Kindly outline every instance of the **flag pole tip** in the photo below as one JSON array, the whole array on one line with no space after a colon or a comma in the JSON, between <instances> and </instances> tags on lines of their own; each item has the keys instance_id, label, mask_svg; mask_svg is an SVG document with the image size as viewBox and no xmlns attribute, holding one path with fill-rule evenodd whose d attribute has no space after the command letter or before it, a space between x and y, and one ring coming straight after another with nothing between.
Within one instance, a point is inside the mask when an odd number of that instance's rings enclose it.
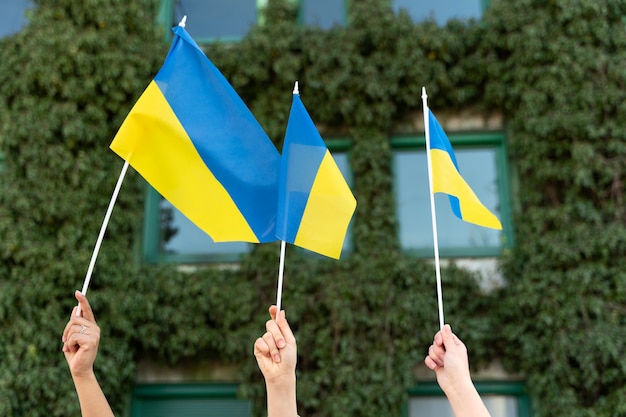
<instances>
[{"instance_id":1,"label":"flag pole tip","mask_svg":"<svg viewBox=\"0 0 626 417\"><path fill-rule=\"evenodd\" d=\"M425 87L422 87L422 98L427 98L426 90Z\"/></svg>"},{"instance_id":2,"label":"flag pole tip","mask_svg":"<svg viewBox=\"0 0 626 417\"><path fill-rule=\"evenodd\" d=\"M178 26L185 28L187 19L187 15L184 15L180 22L179 22Z\"/></svg>"},{"instance_id":3,"label":"flag pole tip","mask_svg":"<svg viewBox=\"0 0 626 417\"><path fill-rule=\"evenodd\" d=\"M299 95L299 90L298 81L295 81L294 89L293 90L293 94L295 95Z\"/></svg>"}]
</instances>

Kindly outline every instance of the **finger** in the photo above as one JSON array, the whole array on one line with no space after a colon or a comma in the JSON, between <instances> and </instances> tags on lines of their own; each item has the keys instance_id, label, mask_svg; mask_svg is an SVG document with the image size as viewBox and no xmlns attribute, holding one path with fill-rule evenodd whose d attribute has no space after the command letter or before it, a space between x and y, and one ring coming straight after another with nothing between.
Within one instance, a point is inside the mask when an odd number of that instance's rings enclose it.
<instances>
[{"instance_id":1,"label":"finger","mask_svg":"<svg viewBox=\"0 0 626 417\"><path fill-rule=\"evenodd\" d=\"M69 353L75 353L81 348L81 344L83 345L87 342L84 340L85 336L79 334L78 336L74 333L69 336L63 347L63 351Z\"/></svg>"},{"instance_id":2,"label":"finger","mask_svg":"<svg viewBox=\"0 0 626 417\"><path fill-rule=\"evenodd\" d=\"M90 329L90 334L99 334L99 328L96 323L91 322L84 318L79 316L72 316L66 325L62 337L62 341L65 342L69 337L73 333L80 332L85 325L85 329ZM83 334L86 330L83 330Z\"/></svg>"},{"instance_id":3,"label":"finger","mask_svg":"<svg viewBox=\"0 0 626 417\"><path fill-rule=\"evenodd\" d=\"M278 315L277 323L287 343L295 345L296 341L295 337L288 323L286 318L286 314L285 310L281 310Z\"/></svg>"},{"instance_id":4,"label":"finger","mask_svg":"<svg viewBox=\"0 0 626 417\"><path fill-rule=\"evenodd\" d=\"M293 344L297 343L296 342L295 336L294 336L286 319L286 315L285 310L278 311L278 317L276 316L277 308L275 305L269 306L270 317L274 318L280 329L282 334L285 339L287 343Z\"/></svg>"},{"instance_id":5,"label":"finger","mask_svg":"<svg viewBox=\"0 0 626 417\"><path fill-rule=\"evenodd\" d=\"M97 346L97 338L93 336L79 333L73 333L68 339L66 345L70 352L74 353L80 349L84 350L95 349Z\"/></svg>"},{"instance_id":6,"label":"finger","mask_svg":"<svg viewBox=\"0 0 626 417\"><path fill-rule=\"evenodd\" d=\"M78 289L75 293L75 296L79 303L82 313L82 317L94 323L96 322L94 314L90 305L85 295L83 295Z\"/></svg>"},{"instance_id":7,"label":"finger","mask_svg":"<svg viewBox=\"0 0 626 417\"><path fill-rule=\"evenodd\" d=\"M277 347L273 336L270 332L266 332L262 337L266 344L268 345L269 349L269 355L273 360L274 362L279 363L281 360L280 353L278 347Z\"/></svg>"},{"instance_id":8,"label":"finger","mask_svg":"<svg viewBox=\"0 0 626 417\"><path fill-rule=\"evenodd\" d=\"M443 346L443 337L442 332L441 330L437 332L434 337L434 344L438 345Z\"/></svg>"},{"instance_id":9,"label":"finger","mask_svg":"<svg viewBox=\"0 0 626 417\"><path fill-rule=\"evenodd\" d=\"M431 349L435 352L437 356L443 357L446 351L445 345L434 342L431 346Z\"/></svg>"},{"instance_id":10,"label":"finger","mask_svg":"<svg viewBox=\"0 0 626 417\"><path fill-rule=\"evenodd\" d=\"M448 349L453 349L459 346L463 346L463 342L453 333L449 324L446 324L442 330L443 342L444 346Z\"/></svg>"},{"instance_id":11,"label":"finger","mask_svg":"<svg viewBox=\"0 0 626 417\"><path fill-rule=\"evenodd\" d=\"M72 323L72 318L76 316L76 313L77 307L75 306L72 311L71 316L70 314L70 319L66 325L63 332L62 337L62 341L65 342L68 336L68 332L70 327Z\"/></svg>"},{"instance_id":12,"label":"finger","mask_svg":"<svg viewBox=\"0 0 626 417\"><path fill-rule=\"evenodd\" d=\"M444 366L444 359L445 351L439 347L435 346L436 345L431 345L428 352L429 356L436 363L440 366Z\"/></svg>"},{"instance_id":13,"label":"finger","mask_svg":"<svg viewBox=\"0 0 626 417\"><path fill-rule=\"evenodd\" d=\"M260 337L255 341L254 346L254 355L258 357L261 356L265 357L269 357L270 353L270 349L266 342L265 342L263 338Z\"/></svg>"},{"instance_id":14,"label":"finger","mask_svg":"<svg viewBox=\"0 0 626 417\"><path fill-rule=\"evenodd\" d=\"M272 320L268 320L266 323L266 328L267 332L271 333L272 336L277 347L280 349L284 348L286 345L286 343L280 328L276 321Z\"/></svg>"},{"instance_id":15,"label":"finger","mask_svg":"<svg viewBox=\"0 0 626 417\"><path fill-rule=\"evenodd\" d=\"M97 336L99 332L99 328L98 330L96 326L91 327L88 322L86 323L79 322L73 324L70 329L70 334L76 333L81 334L83 334L93 336Z\"/></svg>"},{"instance_id":16,"label":"finger","mask_svg":"<svg viewBox=\"0 0 626 417\"><path fill-rule=\"evenodd\" d=\"M427 356L425 359L425 363L428 368L434 371L436 371L440 367L435 361L434 362L430 356Z\"/></svg>"}]
</instances>

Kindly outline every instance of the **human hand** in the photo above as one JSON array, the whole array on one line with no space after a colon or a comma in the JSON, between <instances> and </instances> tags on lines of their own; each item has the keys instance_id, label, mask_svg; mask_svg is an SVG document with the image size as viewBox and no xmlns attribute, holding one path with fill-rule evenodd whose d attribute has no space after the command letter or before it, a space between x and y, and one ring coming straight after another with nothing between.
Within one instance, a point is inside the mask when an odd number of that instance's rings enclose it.
<instances>
[{"instance_id":1,"label":"human hand","mask_svg":"<svg viewBox=\"0 0 626 417\"><path fill-rule=\"evenodd\" d=\"M446 324L443 329L435 334L434 340L428 351L428 355L425 359L425 363L431 370L435 371L439 385L448 396L454 391L462 391L468 383L472 384L469 368L469 363L467 349L463 342L452 332L450 325Z\"/></svg>"},{"instance_id":2,"label":"human hand","mask_svg":"<svg viewBox=\"0 0 626 417\"><path fill-rule=\"evenodd\" d=\"M295 382L295 371L297 359L297 347L296 340L290 328L285 315L285 311L281 309L276 320L271 319L266 322L266 333L255 341L254 348L254 353L259 367L265 379L266 384L289 383ZM275 305L269 308L270 317L275 317L277 308Z\"/></svg>"},{"instance_id":3,"label":"human hand","mask_svg":"<svg viewBox=\"0 0 626 417\"><path fill-rule=\"evenodd\" d=\"M100 337L100 329L96 323L93 312L86 297L81 292L76 291L75 296L79 303L81 313L77 316L77 311L78 307L74 307L72 314L64 330L62 337L63 346L62 351L63 351L71 373L74 378L79 377L88 376L93 374L93 364L97 354Z\"/></svg>"}]
</instances>

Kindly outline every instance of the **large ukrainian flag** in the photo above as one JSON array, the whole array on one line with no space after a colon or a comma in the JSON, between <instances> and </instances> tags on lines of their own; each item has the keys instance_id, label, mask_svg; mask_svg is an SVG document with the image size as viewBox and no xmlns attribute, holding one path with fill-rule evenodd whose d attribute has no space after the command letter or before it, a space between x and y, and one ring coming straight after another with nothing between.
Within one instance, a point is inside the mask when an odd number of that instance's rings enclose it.
<instances>
[{"instance_id":1,"label":"large ukrainian flag","mask_svg":"<svg viewBox=\"0 0 626 417\"><path fill-rule=\"evenodd\" d=\"M164 197L216 242L231 241L264 242L275 241L275 224L277 193L277 181L280 159L278 151L234 89L181 26L173 28L175 36L163 66L130 112L110 146L121 157L127 161Z\"/></svg>"},{"instance_id":2,"label":"large ukrainian flag","mask_svg":"<svg viewBox=\"0 0 626 417\"><path fill-rule=\"evenodd\" d=\"M487 209L480 201L473 191L460 174L454 153L448 138L432 112L428 108L428 115L430 139L430 153L432 172L433 193L439 192L448 194L451 207L454 214L459 218L467 222L486 227L501 230L502 226L498 218Z\"/></svg>"},{"instance_id":3,"label":"large ukrainian flag","mask_svg":"<svg viewBox=\"0 0 626 417\"><path fill-rule=\"evenodd\" d=\"M276 235L279 239L335 259L339 259L349 223L356 207L356 200L304 106L298 94L294 94L283 147L279 178L278 205Z\"/></svg>"}]
</instances>

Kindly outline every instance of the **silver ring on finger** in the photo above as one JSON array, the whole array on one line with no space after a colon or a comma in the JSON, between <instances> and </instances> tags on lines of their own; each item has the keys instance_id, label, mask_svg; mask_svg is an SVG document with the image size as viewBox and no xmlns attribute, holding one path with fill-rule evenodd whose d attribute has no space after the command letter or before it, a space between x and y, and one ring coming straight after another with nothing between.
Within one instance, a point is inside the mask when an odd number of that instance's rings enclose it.
<instances>
[{"instance_id":1,"label":"silver ring on finger","mask_svg":"<svg viewBox=\"0 0 626 417\"><path fill-rule=\"evenodd\" d=\"M83 325L81 325L81 330L78 332L81 334L85 334L85 330L87 329L87 326Z\"/></svg>"}]
</instances>

